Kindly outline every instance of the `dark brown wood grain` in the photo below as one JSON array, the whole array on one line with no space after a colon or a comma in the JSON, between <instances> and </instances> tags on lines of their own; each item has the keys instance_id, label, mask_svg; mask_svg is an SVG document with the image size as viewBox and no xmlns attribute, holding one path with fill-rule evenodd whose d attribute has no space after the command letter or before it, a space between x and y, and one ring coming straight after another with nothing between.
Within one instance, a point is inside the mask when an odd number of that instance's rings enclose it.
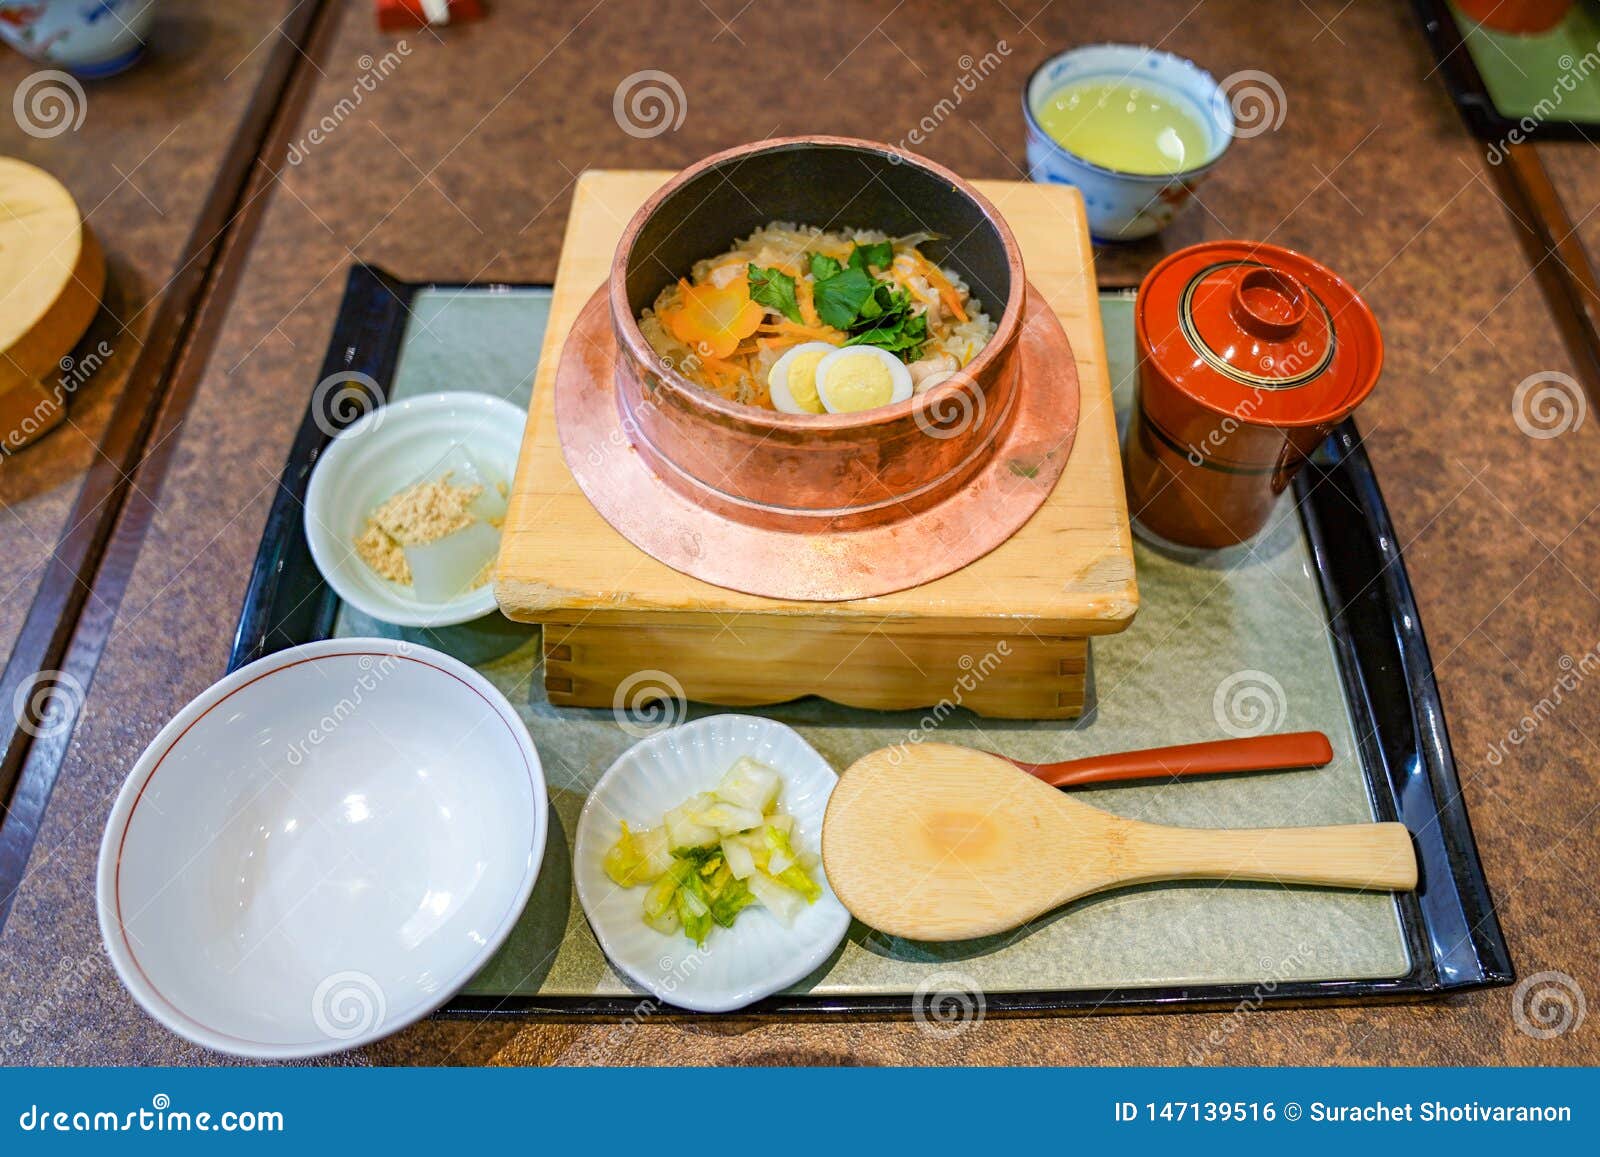
<instances>
[{"instance_id":1,"label":"dark brown wood grain","mask_svg":"<svg viewBox=\"0 0 1600 1157\"><path fill-rule=\"evenodd\" d=\"M1545 165L1545 157L1560 161L1581 157L1594 161L1594 149L1582 124L1555 120L1509 122L1499 113L1445 0L1412 0L1435 48L1437 80L1452 91L1467 126L1485 141L1486 156L1512 222L1589 396L1600 399L1600 292L1580 228L1594 212L1580 181L1579 199L1589 206L1576 224ZM1537 137L1539 146L1527 142Z\"/></svg>"},{"instance_id":2,"label":"dark brown wood grain","mask_svg":"<svg viewBox=\"0 0 1600 1157\"><path fill-rule=\"evenodd\" d=\"M1599 161L1600 155L1586 145L1539 145L1510 143L1501 150L1502 162L1490 165L1507 203L1507 214L1522 242L1532 267L1549 301L1551 311L1591 401L1600 404L1600 286L1583 239L1543 161L1546 149L1584 149Z\"/></svg>"},{"instance_id":3,"label":"dark brown wood grain","mask_svg":"<svg viewBox=\"0 0 1600 1157\"><path fill-rule=\"evenodd\" d=\"M167 0L156 8L149 51L137 66L115 77L83 83L81 100L19 53L0 51L0 90L15 96L52 90L73 103L77 116L58 125L36 124L11 109L0 120L0 152L45 168L74 195L106 257L108 274L103 307L57 380L44 383L68 398L66 421L24 451L0 456L0 668L13 648L60 537L75 528L72 511L135 364L139 361L163 300L194 285L179 278L188 271L195 225L208 203L269 56L276 27L304 0L243 0L220 6L205 0Z\"/></svg>"},{"instance_id":4,"label":"dark brown wood grain","mask_svg":"<svg viewBox=\"0 0 1600 1157\"><path fill-rule=\"evenodd\" d=\"M53 698L58 714L43 728L37 711L6 716L0 759L0 799L6 814L0 826L0 926L4 922L30 853L39 820L76 720L76 689L89 686L149 508L146 487L157 487L175 429L214 336L259 212L259 195L270 176L257 172L258 156L283 140L297 108L293 82L305 74L306 47L325 3L299 4L283 21L257 88L218 168L218 176L192 230L113 410L59 541L54 548L0 678L0 704L26 699L44 671L65 690ZM106 556L107 543L131 494L122 541ZM79 619L92 590L96 614Z\"/></svg>"}]
</instances>

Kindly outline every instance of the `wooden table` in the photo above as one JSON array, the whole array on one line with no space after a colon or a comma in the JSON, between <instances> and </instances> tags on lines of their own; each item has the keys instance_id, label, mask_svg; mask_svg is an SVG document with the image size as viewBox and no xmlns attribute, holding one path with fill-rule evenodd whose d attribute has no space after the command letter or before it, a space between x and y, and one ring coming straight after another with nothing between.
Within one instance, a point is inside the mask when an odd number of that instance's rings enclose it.
<instances>
[{"instance_id":1,"label":"wooden table","mask_svg":"<svg viewBox=\"0 0 1600 1157\"><path fill-rule=\"evenodd\" d=\"M1055 48L1095 40L1145 41L1200 60L1221 78L1251 68L1275 77L1288 101L1281 127L1240 142L1165 238L1100 254L1101 282L1130 285L1167 249L1212 236L1264 238L1313 253L1355 281L1377 311L1389 345L1385 378L1361 417L1425 620L1478 840L1520 973L1563 972L1600 994L1591 941L1600 853L1593 841L1600 688L1558 689L1568 666L1600 646L1600 538L1587 522L1597 500L1597 421L1551 439L1525 436L1512 414L1512 393L1529 374L1573 369L1482 157L1431 73L1432 59L1405 6L1309 0L1266 21L1248 0L1130 4L817 4L798 9L674 0L640 11L620 2L544 6L503 0L479 26L408 36L404 55L354 6L317 53L296 144L304 158L280 174L171 454L148 525L120 526L111 548L136 560L20 892L0 939L0 1024L23 1027L0 1041L6 1061L213 1062L140 1014L103 962L90 892L97 844L109 801L131 761L169 715L219 674L274 482L315 376L348 263L358 257L415 278L532 280L551 277L573 177L584 167L673 167L740 140L803 130L895 138L936 117L918 148L971 177L1016 178L1023 157L1018 92L1028 72ZM1592 1026L1543 1042L1517 1030L1507 989L1432 1004L1244 1014L987 1021L956 1037L932 1037L911 1024L550 1025L426 1022L351 1059L373 1063L1183 1063L1195 1047L1223 1063L1595 1063L1600 1049ZM612 96L623 78L653 68L679 79L688 105L680 128L647 138L624 133L612 116ZM389 52L398 54L388 73L315 144L305 137ZM991 52L999 62L965 91L961 79Z\"/></svg>"},{"instance_id":2,"label":"wooden table","mask_svg":"<svg viewBox=\"0 0 1600 1157\"><path fill-rule=\"evenodd\" d=\"M0 921L48 792L50 775L23 774L27 757L53 767L68 739L66 731L92 672L99 648L70 647L81 612L91 623L108 624L117 607L116 585L102 583L91 592L105 537L130 494L138 507L152 500L131 478L142 455L162 456L169 440L148 437L161 399L183 375L185 344L206 313L192 308L212 288L211 273L231 218L243 224L251 214L235 212L236 197L253 169L262 133L280 109L295 55L289 42L310 14L289 0L258 0L220 7L195 0L163 4L155 19L152 48L138 67L120 76L70 87L9 49L0 58L0 90L37 101L0 122L0 152L46 168L67 186L104 251L108 270L104 307L52 385L68 398L67 422L28 450L0 458L0 700L12 705L20 695L50 700L60 715L18 729L8 711L0 725L0 800L11 809L0 837Z\"/></svg>"}]
</instances>

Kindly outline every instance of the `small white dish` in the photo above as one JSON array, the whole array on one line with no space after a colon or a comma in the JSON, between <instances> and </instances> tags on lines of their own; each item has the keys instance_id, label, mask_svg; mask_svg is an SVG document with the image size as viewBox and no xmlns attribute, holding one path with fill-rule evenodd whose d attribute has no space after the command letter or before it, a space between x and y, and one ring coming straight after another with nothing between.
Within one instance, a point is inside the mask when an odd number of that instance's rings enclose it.
<instances>
[{"instance_id":1,"label":"small white dish","mask_svg":"<svg viewBox=\"0 0 1600 1157\"><path fill-rule=\"evenodd\" d=\"M428 394L379 407L350 425L328 444L312 470L304 508L305 532L315 564L340 598L380 621L400 626L439 627L467 622L497 610L492 585L487 583L446 602L433 604L416 599L404 587L381 578L357 556L353 545L372 510L403 488L435 473L453 446L462 444L483 467L510 485L514 474L527 413L494 395L463 391Z\"/></svg>"},{"instance_id":2,"label":"small white dish","mask_svg":"<svg viewBox=\"0 0 1600 1157\"><path fill-rule=\"evenodd\" d=\"M664 1003L698 1012L734 1011L799 982L826 961L846 936L851 918L823 877L823 895L805 908L789 928L764 909L752 906L741 913L731 928L714 927L703 949L681 934L666 936L647 927L640 916L646 888L621 889L603 872L603 857L618 836L620 820L636 829L657 826L665 812L696 793L712 789L738 757L748 755L776 769L785 780L780 805L794 817L796 851L819 852L823 817L838 776L824 758L789 726L753 716L718 715L675 727L636 743L609 768L592 790L578 822L574 852L574 877L580 903L603 950L616 968Z\"/></svg>"},{"instance_id":3,"label":"small white dish","mask_svg":"<svg viewBox=\"0 0 1600 1157\"><path fill-rule=\"evenodd\" d=\"M480 969L518 921L537 878L549 824L542 768L526 728L504 696L472 668L434 650L397 640L349 638L314 642L270 655L223 678L190 703L162 729L133 767L111 811L100 851L96 889L101 931L115 970L141 1007L172 1031L209 1049L255 1059L307 1058L359 1046L396 1031L439 1007Z\"/></svg>"}]
</instances>

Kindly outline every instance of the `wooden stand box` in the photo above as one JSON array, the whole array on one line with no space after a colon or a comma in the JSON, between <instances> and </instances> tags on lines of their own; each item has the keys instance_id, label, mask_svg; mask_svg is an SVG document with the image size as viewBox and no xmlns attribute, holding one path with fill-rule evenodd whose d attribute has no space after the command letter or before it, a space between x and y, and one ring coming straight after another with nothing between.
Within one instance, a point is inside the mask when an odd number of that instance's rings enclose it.
<instances>
[{"instance_id":1,"label":"wooden stand box","mask_svg":"<svg viewBox=\"0 0 1600 1157\"><path fill-rule=\"evenodd\" d=\"M587 172L576 187L495 581L496 598L509 618L544 624L545 685L552 704L608 708L656 694L736 706L774 703L813 694L859 708L949 710L961 705L993 718L1064 718L1084 708L1089 636L1119 632L1130 624L1139 602L1087 225L1076 189L1016 182L974 182L1005 216L1020 244L1029 280L1051 304L1071 341L1079 377L1080 413L1071 459L1049 499L1011 539L965 568L921 586L879 597L828 603L773 600L716 587L674 571L624 540L590 505L564 463L554 416L554 379L566 336L581 307L607 277L620 231L669 172Z\"/></svg>"}]
</instances>

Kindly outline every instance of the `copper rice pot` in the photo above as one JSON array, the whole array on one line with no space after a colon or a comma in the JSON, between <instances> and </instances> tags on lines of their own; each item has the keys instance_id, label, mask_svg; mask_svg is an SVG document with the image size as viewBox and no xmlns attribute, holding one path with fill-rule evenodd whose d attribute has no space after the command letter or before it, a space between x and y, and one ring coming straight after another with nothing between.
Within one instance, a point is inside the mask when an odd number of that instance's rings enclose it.
<instances>
[{"instance_id":1,"label":"copper rice pot","mask_svg":"<svg viewBox=\"0 0 1600 1157\"><path fill-rule=\"evenodd\" d=\"M643 205L621 235L608 285L610 312L619 350L615 374L622 429L656 474L689 500L729 518L765 528L812 532L883 525L935 505L955 492L982 467L1014 416L1019 380L1018 337L1026 284L1018 245L996 208L958 175L932 162L881 143L839 137L811 136L766 140L714 154L679 173ZM989 342L957 376L903 403L857 414L798 416L736 403L697 387L659 356L644 337L635 319L667 285L687 274L693 265L774 220L833 228L881 229L892 236L924 231L938 235L922 249L937 264L957 270L998 328Z\"/></svg>"}]
</instances>

